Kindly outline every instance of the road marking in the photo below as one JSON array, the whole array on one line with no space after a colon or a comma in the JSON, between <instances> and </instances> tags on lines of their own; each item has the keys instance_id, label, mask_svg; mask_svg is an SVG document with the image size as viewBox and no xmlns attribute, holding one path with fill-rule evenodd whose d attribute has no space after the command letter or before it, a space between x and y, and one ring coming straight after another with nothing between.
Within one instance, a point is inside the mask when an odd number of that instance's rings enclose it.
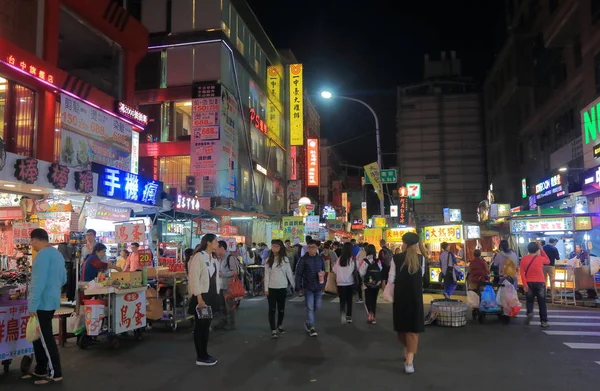
<instances>
[{"instance_id":1,"label":"road marking","mask_svg":"<svg viewBox=\"0 0 600 391\"><path fill-rule=\"evenodd\" d=\"M600 323L582 322L550 322L550 327L557 326L572 326L591 327L596 327L600 328ZM531 326L535 326L539 327L539 325L536 325L532 323Z\"/></svg>"},{"instance_id":2,"label":"road marking","mask_svg":"<svg viewBox=\"0 0 600 391\"><path fill-rule=\"evenodd\" d=\"M289 300L289 302L302 302L304 301L304 297L302 296L297 296L299 297L295 297Z\"/></svg>"},{"instance_id":3,"label":"road marking","mask_svg":"<svg viewBox=\"0 0 600 391\"><path fill-rule=\"evenodd\" d=\"M596 363L600 365L600 361L596 361Z\"/></svg>"},{"instance_id":4,"label":"road marking","mask_svg":"<svg viewBox=\"0 0 600 391\"><path fill-rule=\"evenodd\" d=\"M257 297L252 297L245 300L249 301L261 301L266 299L266 296L259 296Z\"/></svg>"},{"instance_id":5,"label":"road marking","mask_svg":"<svg viewBox=\"0 0 600 391\"><path fill-rule=\"evenodd\" d=\"M564 313L581 314L585 314L596 313L596 311L592 310L586 311L566 310L547 310L548 313ZM526 313L526 308L523 308L519 311ZM534 310L534 313L539 313L539 310Z\"/></svg>"},{"instance_id":6,"label":"road marking","mask_svg":"<svg viewBox=\"0 0 600 391\"><path fill-rule=\"evenodd\" d=\"M600 350L600 343L564 343L564 344L572 349L577 349L596 350Z\"/></svg>"},{"instance_id":7,"label":"road marking","mask_svg":"<svg viewBox=\"0 0 600 391\"><path fill-rule=\"evenodd\" d=\"M339 303L340 301L339 297L334 298L332 301L331 299L331 303Z\"/></svg>"},{"instance_id":8,"label":"road marking","mask_svg":"<svg viewBox=\"0 0 600 391\"><path fill-rule=\"evenodd\" d=\"M600 316L582 316L562 315L552 315L551 318L555 318L562 319L562 318L567 319L595 319L600 320ZM528 316L524 315L519 315L516 317L521 318L525 318ZM539 318L539 317L538 313L537 315L536 313L535 318Z\"/></svg>"},{"instance_id":9,"label":"road marking","mask_svg":"<svg viewBox=\"0 0 600 391\"><path fill-rule=\"evenodd\" d=\"M543 331L544 333L548 335L559 336L589 336L600 337L600 332L590 331L579 331L573 330L575 331Z\"/></svg>"}]
</instances>

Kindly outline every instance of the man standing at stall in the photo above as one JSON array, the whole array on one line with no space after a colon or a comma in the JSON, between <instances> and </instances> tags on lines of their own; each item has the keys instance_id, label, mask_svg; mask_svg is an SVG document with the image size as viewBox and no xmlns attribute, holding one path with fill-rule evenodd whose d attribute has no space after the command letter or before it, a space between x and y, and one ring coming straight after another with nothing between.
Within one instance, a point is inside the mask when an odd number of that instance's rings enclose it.
<instances>
[{"instance_id":1,"label":"man standing at stall","mask_svg":"<svg viewBox=\"0 0 600 391\"><path fill-rule=\"evenodd\" d=\"M86 244L83 246L82 250L81 263L85 260L88 255L93 253L94 246L96 245L97 241L97 235L96 231L92 229L88 229L86 232L85 237Z\"/></svg>"},{"instance_id":2,"label":"man standing at stall","mask_svg":"<svg viewBox=\"0 0 600 391\"><path fill-rule=\"evenodd\" d=\"M125 266L123 270L125 272L130 272L143 270L140 263L139 251L140 244L135 242L131 244L131 252L128 258Z\"/></svg>"},{"instance_id":3,"label":"man standing at stall","mask_svg":"<svg viewBox=\"0 0 600 391\"><path fill-rule=\"evenodd\" d=\"M53 335L52 322L55 311L60 307L62 286L66 283L66 272L64 259L60 252L49 244L49 235L44 229L38 228L31 231L31 246L37 253L33 263L28 301L28 309L31 317L37 317L40 329L40 338L33 343L36 365L34 372L30 375L26 375L25 378L35 378L35 385L43 385L52 382L59 382L63 380L59 352Z\"/></svg>"}]
</instances>

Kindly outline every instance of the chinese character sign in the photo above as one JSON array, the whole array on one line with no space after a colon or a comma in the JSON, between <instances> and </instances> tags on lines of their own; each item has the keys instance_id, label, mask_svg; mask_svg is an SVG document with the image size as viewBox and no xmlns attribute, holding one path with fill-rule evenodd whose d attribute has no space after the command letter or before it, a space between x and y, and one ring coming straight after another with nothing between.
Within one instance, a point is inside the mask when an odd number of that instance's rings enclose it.
<instances>
[{"instance_id":1,"label":"chinese character sign","mask_svg":"<svg viewBox=\"0 0 600 391\"><path fill-rule=\"evenodd\" d=\"M303 217L282 217L282 224L284 240L291 240L293 244L302 243L305 239L304 234L305 230Z\"/></svg>"},{"instance_id":2,"label":"chinese character sign","mask_svg":"<svg viewBox=\"0 0 600 391\"><path fill-rule=\"evenodd\" d=\"M39 171L38 166L38 160L30 157L25 159L17 159L15 166L15 178L18 180L28 184L32 184L36 182L38 178Z\"/></svg>"},{"instance_id":3,"label":"chinese character sign","mask_svg":"<svg viewBox=\"0 0 600 391\"><path fill-rule=\"evenodd\" d=\"M214 182L217 169L217 162L220 145L217 141L221 139L220 128L221 117L220 113L221 107L221 85L215 82L195 85L195 99L192 100L192 116L190 162L190 174L197 177L204 176L210 176L212 181Z\"/></svg>"},{"instance_id":4,"label":"chinese character sign","mask_svg":"<svg viewBox=\"0 0 600 391\"><path fill-rule=\"evenodd\" d=\"M28 244L31 242L30 235L33 230L39 227L39 223L19 222L15 222L13 225L13 242L16 244Z\"/></svg>"},{"instance_id":5,"label":"chinese character sign","mask_svg":"<svg viewBox=\"0 0 600 391\"><path fill-rule=\"evenodd\" d=\"M27 355L33 354L33 348L31 343L26 340L26 331L29 315L26 303L15 302L15 304L7 305L0 305L0 361L8 360Z\"/></svg>"},{"instance_id":6,"label":"chinese character sign","mask_svg":"<svg viewBox=\"0 0 600 391\"><path fill-rule=\"evenodd\" d=\"M290 124L290 145L300 146L304 144L303 119L303 73L302 64L291 64L289 67L289 79L290 83L289 90L290 95L289 102Z\"/></svg>"},{"instance_id":7,"label":"chinese character sign","mask_svg":"<svg viewBox=\"0 0 600 391\"><path fill-rule=\"evenodd\" d=\"M132 142L132 126L126 122L116 118L83 102L61 93L61 145L60 164L70 167L81 167L93 162L129 171L131 168Z\"/></svg>"},{"instance_id":8,"label":"chinese character sign","mask_svg":"<svg viewBox=\"0 0 600 391\"><path fill-rule=\"evenodd\" d=\"M361 218L363 222L366 222L368 218L367 209L367 203L365 202L361 202Z\"/></svg>"},{"instance_id":9,"label":"chinese character sign","mask_svg":"<svg viewBox=\"0 0 600 391\"><path fill-rule=\"evenodd\" d=\"M515 233L528 232L560 231L569 231L574 229L573 217L560 217L558 218L526 219L511 220L511 232Z\"/></svg>"},{"instance_id":10,"label":"chinese character sign","mask_svg":"<svg viewBox=\"0 0 600 391\"><path fill-rule=\"evenodd\" d=\"M380 172L380 168L377 162L375 162L364 166L365 172L373 186L378 196L381 201L383 200L383 187L381 181Z\"/></svg>"},{"instance_id":11,"label":"chinese character sign","mask_svg":"<svg viewBox=\"0 0 600 391\"><path fill-rule=\"evenodd\" d=\"M98 174L98 196L116 199L129 202L140 203L148 205L157 205L160 203L163 186L162 182L157 181L111 167L93 164L93 171Z\"/></svg>"},{"instance_id":12,"label":"chinese character sign","mask_svg":"<svg viewBox=\"0 0 600 391\"><path fill-rule=\"evenodd\" d=\"M146 293L144 289L143 291L123 294L116 294L115 298L116 316L114 320L115 324L115 333L120 334L129 331L141 328L146 327Z\"/></svg>"},{"instance_id":13,"label":"chinese character sign","mask_svg":"<svg viewBox=\"0 0 600 391\"><path fill-rule=\"evenodd\" d=\"M153 266L153 262L152 251L149 249L143 249L139 250L139 258L140 264L143 268L145 266L147 267L151 267Z\"/></svg>"},{"instance_id":14,"label":"chinese character sign","mask_svg":"<svg viewBox=\"0 0 600 391\"><path fill-rule=\"evenodd\" d=\"M447 242L448 243L459 243L463 242L462 225L447 225L445 226L433 226L424 228L423 233L424 237L423 242L424 244L437 243Z\"/></svg>"},{"instance_id":15,"label":"chinese character sign","mask_svg":"<svg viewBox=\"0 0 600 391\"><path fill-rule=\"evenodd\" d=\"M5 62L13 68L19 68L30 75L48 83L54 84L54 76L46 71L44 68L40 67L36 64L32 64L20 59L17 55L10 54L6 57Z\"/></svg>"},{"instance_id":16,"label":"chinese character sign","mask_svg":"<svg viewBox=\"0 0 600 391\"><path fill-rule=\"evenodd\" d=\"M299 206L298 202L301 197L301 185L302 181L298 180L292 180L288 182L287 190L288 192L288 211L293 211L297 210Z\"/></svg>"},{"instance_id":17,"label":"chinese character sign","mask_svg":"<svg viewBox=\"0 0 600 391\"><path fill-rule=\"evenodd\" d=\"M390 228L392 229L387 229L385 232L385 238L386 242L393 243L401 243L402 241L402 237L405 233L412 232L416 233L416 230L413 228Z\"/></svg>"},{"instance_id":18,"label":"chinese character sign","mask_svg":"<svg viewBox=\"0 0 600 391\"><path fill-rule=\"evenodd\" d=\"M75 186L76 190L82 193L90 193L94 191L93 171L89 170L85 170L83 171L79 171L75 172Z\"/></svg>"},{"instance_id":19,"label":"chinese character sign","mask_svg":"<svg viewBox=\"0 0 600 391\"><path fill-rule=\"evenodd\" d=\"M209 196L222 197L232 199L236 197L237 191L237 183L236 176L238 160L238 134L241 134L241 124L238 102L234 95L222 86L221 91L221 107L220 140L217 142L219 147L216 151L216 172L213 193L204 195Z\"/></svg>"},{"instance_id":20,"label":"chinese character sign","mask_svg":"<svg viewBox=\"0 0 600 391\"><path fill-rule=\"evenodd\" d=\"M319 139L308 139L307 142L308 146L307 147L307 186L319 186L319 147Z\"/></svg>"},{"instance_id":21,"label":"chinese character sign","mask_svg":"<svg viewBox=\"0 0 600 391\"><path fill-rule=\"evenodd\" d=\"M383 237L383 229L381 228L372 228L368 229L364 229L363 238L364 236L364 242L372 244L378 245Z\"/></svg>"},{"instance_id":22,"label":"chinese character sign","mask_svg":"<svg viewBox=\"0 0 600 391\"><path fill-rule=\"evenodd\" d=\"M409 221L408 204L408 199L403 197L399 199L399 203L397 207L398 223L400 225L408 225Z\"/></svg>"},{"instance_id":23,"label":"chinese character sign","mask_svg":"<svg viewBox=\"0 0 600 391\"><path fill-rule=\"evenodd\" d=\"M47 177L50 183L57 189L64 189L68 183L69 177L69 173L70 171L68 167L64 166L55 163L50 165L49 170Z\"/></svg>"},{"instance_id":24,"label":"chinese character sign","mask_svg":"<svg viewBox=\"0 0 600 391\"><path fill-rule=\"evenodd\" d=\"M145 223L123 223L125 224L115 225L115 243L122 243L143 242L145 238Z\"/></svg>"}]
</instances>

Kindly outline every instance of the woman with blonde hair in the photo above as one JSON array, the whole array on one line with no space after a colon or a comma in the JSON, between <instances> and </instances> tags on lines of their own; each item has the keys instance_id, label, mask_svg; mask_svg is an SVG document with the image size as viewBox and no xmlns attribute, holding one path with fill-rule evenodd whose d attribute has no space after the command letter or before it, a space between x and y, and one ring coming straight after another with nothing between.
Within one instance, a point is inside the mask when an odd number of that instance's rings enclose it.
<instances>
[{"instance_id":1,"label":"woman with blonde hair","mask_svg":"<svg viewBox=\"0 0 600 391\"><path fill-rule=\"evenodd\" d=\"M405 372L409 374L414 373L414 357L417 351L418 343L418 335L424 331L423 291L422 286L425 257L428 253L424 246L419 245L419 235L410 232L403 235L402 239L406 248L401 254L395 255L390 268L389 281L393 281L395 285L394 290L393 313L394 330L398 333L398 338L404 347L405 363Z\"/></svg>"}]
</instances>

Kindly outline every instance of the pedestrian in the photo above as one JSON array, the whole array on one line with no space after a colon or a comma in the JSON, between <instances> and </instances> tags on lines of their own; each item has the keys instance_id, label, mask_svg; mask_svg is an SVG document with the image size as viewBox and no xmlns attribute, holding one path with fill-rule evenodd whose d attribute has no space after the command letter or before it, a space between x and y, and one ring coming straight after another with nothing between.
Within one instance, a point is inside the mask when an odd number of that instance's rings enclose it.
<instances>
[{"instance_id":1,"label":"pedestrian","mask_svg":"<svg viewBox=\"0 0 600 391\"><path fill-rule=\"evenodd\" d=\"M533 311L534 301L537 297L541 327L544 328L549 328L548 319L546 297L546 288L543 267L550 264L550 260L544 251L540 242L530 242L527 247L529 254L522 258L520 271L521 279L526 295L527 316L526 323L528 326L533 318Z\"/></svg>"},{"instance_id":2,"label":"pedestrian","mask_svg":"<svg viewBox=\"0 0 600 391\"><path fill-rule=\"evenodd\" d=\"M475 249L473 255L474 255L474 259L470 261L468 268L468 281L469 289L479 294L481 286L485 284L489 279L489 269L487 263L481 256L481 252L479 249Z\"/></svg>"},{"instance_id":3,"label":"pedestrian","mask_svg":"<svg viewBox=\"0 0 600 391\"><path fill-rule=\"evenodd\" d=\"M353 254L360 265L366 257L366 253L365 249L368 243L362 243L358 245L354 244L353 247ZM363 282L362 277L359 273L359 280L357 286L358 300L357 298L356 304L363 304ZM358 252L356 249L358 246Z\"/></svg>"},{"instance_id":4,"label":"pedestrian","mask_svg":"<svg viewBox=\"0 0 600 391\"><path fill-rule=\"evenodd\" d=\"M283 325L288 284L294 287L294 279L289 258L287 256L286 248L281 240L272 240L271 245L271 251L265 266L265 294L267 297L269 310L268 314L272 338L275 339L286 332Z\"/></svg>"},{"instance_id":5,"label":"pedestrian","mask_svg":"<svg viewBox=\"0 0 600 391\"><path fill-rule=\"evenodd\" d=\"M190 261L194 251L192 248L186 248L188 249L184 250L184 264L186 273L190 272L189 271L188 267L189 261Z\"/></svg>"},{"instance_id":6,"label":"pedestrian","mask_svg":"<svg viewBox=\"0 0 600 391\"><path fill-rule=\"evenodd\" d=\"M368 245L366 248L366 256L363 260L359 268L359 271L365 286L365 304L368 315L368 324L377 324L376 318L377 300L383 280L383 265L377 258L377 251L374 245Z\"/></svg>"},{"instance_id":7,"label":"pedestrian","mask_svg":"<svg viewBox=\"0 0 600 391\"><path fill-rule=\"evenodd\" d=\"M501 279L505 277L504 273L507 271L505 267L505 263L509 264L508 270L514 272L518 268L519 264L518 256L514 250L510 249L509 244L507 240L501 240L499 246L499 251L493 256L492 261L491 272L495 275L494 282L500 285ZM515 278L514 284L518 284L516 272L511 277ZM515 264L510 266L511 261Z\"/></svg>"},{"instance_id":8,"label":"pedestrian","mask_svg":"<svg viewBox=\"0 0 600 391\"><path fill-rule=\"evenodd\" d=\"M352 323L352 301L355 282L355 270L357 270L357 265L356 260L352 255L352 244L348 242L342 246L342 251L340 257L336 263L334 264L333 271L335 273L340 303L340 315L342 324L348 323Z\"/></svg>"},{"instance_id":9,"label":"pedestrian","mask_svg":"<svg viewBox=\"0 0 600 391\"><path fill-rule=\"evenodd\" d=\"M550 281L550 290L552 301L554 303L556 289L555 278L555 262L560 260L560 255L558 250L556 246L559 240L555 238L549 238L549 244L543 245L543 249L546 254L550 260L550 264L544 267L544 271L545 281Z\"/></svg>"},{"instance_id":10,"label":"pedestrian","mask_svg":"<svg viewBox=\"0 0 600 391\"><path fill-rule=\"evenodd\" d=\"M403 235L402 240L407 247L405 251L394 257L390 267L389 281L394 283L393 319L394 329L397 333L399 340L404 347L405 372L409 374L414 373L414 357L417 353L419 334L424 332L424 315L422 282L425 264L425 258L428 252L420 242L417 234L410 232Z\"/></svg>"},{"instance_id":11,"label":"pedestrian","mask_svg":"<svg viewBox=\"0 0 600 391\"><path fill-rule=\"evenodd\" d=\"M29 316L37 318L40 330L40 338L32 343L36 361L36 365L33 373L24 376L24 378L35 378L35 385L43 385L53 382L61 382L63 377L59 352L54 338L52 324L55 311L60 307L61 299L61 291L66 282L66 272L64 258L60 252L49 244L49 235L44 229L36 228L30 234L32 248L37 252L32 268L31 281L29 288L28 305Z\"/></svg>"},{"instance_id":12,"label":"pedestrian","mask_svg":"<svg viewBox=\"0 0 600 391\"><path fill-rule=\"evenodd\" d=\"M200 244L196 248L192 257L189 263L188 288L191 297L189 305L188 313L194 316L194 340L196 352L196 365L201 366L211 366L217 364L217 359L207 353L210 331L210 327L212 320L212 308L217 309L219 304L218 294L219 290L218 267L216 256L214 254L217 249L219 244L215 234L207 234L202 237Z\"/></svg>"},{"instance_id":13,"label":"pedestrian","mask_svg":"<svg viewBox=\"0 0 600 391\"><path fill-rule=\"evenodd\" d=\"M455 267L457 263L456 257L452 252L448 250L449 244L446 242L442 242L441 247L442 252L439 258L440 260L441 272L443 276L443 284L444 290L443 294L446 299L450 299L451 295L453 294L457 287L457 279Z\"/></svg>"},{"instance_id":14,"label":"pedestrian","mask_svg":"<svg viewBox=\"0 0 600 391\"><path fill-rule=\"evenodd\" d=\"M304 293L306 310L306 314L305 329L311 337L317 337L318 334L315 328L315 314L321 306L322 300L323 290L325 286L325 263L322 257L318 253L318 243L312 239L308 244L307 253L301 257L296 268L295 287L300 293Z\"/></svg>"},{"instance_id":15,"label":"pedestrian","mask_svg":"<svg viewBox=\"0 0 600 391\"><path fill-rule=\"evenodd\" d=\"M239 261L235 255L229 252L227 242L222 240L218 242L216 253L219 263L219 281L220 289L219 298L220 306L219 304L220 322L213 329L221 329L227 331L235 330L235 315L236 301L232 298L227 298L227 292L230 282L233 278L238 276L238 267Z\"/></svg>"}]
</instances>

